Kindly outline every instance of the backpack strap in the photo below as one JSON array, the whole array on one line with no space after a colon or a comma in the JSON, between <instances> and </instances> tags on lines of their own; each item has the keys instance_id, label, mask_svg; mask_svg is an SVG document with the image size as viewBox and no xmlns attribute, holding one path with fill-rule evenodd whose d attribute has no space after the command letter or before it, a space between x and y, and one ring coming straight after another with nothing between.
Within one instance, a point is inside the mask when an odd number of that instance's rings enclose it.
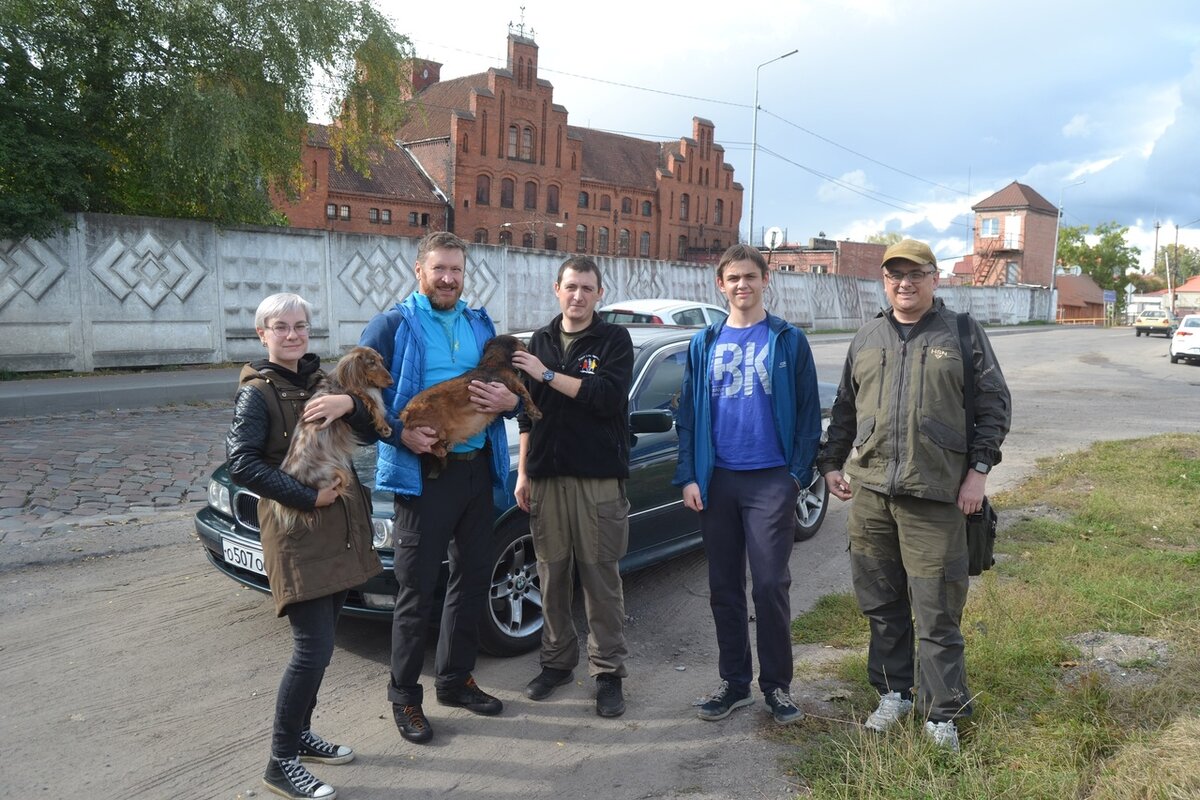
<instances>
[{"instance_id":1,"label":"backpack strap","mask_svg":"<svg viewBox=\"0 0 1200 800\"><path fill-rule=\"evenodd\" d=\"M969 324L969 313L958 313L957 318L957 325L960 342L960 348L963 365L963 401L966 423L965 430L968 461L970 460L970 448L973 442L975 429L974 412L974 398L975 388L972 341Z\"/></svg>"}]
</instances>

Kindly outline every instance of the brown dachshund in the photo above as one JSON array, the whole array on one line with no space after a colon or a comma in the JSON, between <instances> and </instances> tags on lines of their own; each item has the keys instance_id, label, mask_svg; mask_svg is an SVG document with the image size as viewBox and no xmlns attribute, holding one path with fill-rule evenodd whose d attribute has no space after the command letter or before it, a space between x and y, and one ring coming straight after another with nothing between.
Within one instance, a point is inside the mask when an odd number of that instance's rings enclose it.
<instances>
[{"instance_id":1,"label":"brown dachshund","mask_svg":"<svg viewBox=\"0 0 1200 800\"><path fill-rule=\"evenodd\" d=\"M468 387L472 381L500 382L524 400L526 413L533 419L540 419L542 415L535 405L518 371L511 365L513 353L527 349L516 337L500 334L487 342L478 367L459 376L428 388L414 396L398 416L405 427L429 427L435 429L438 440L431 449L444 468L448 450L484 430L499 415L480 412L471 401Z\"/></svg>"},{"instance_id":2,"label":"brown dachshund","mask_svg":"<svg viewBox=\"0 0 1200 800\"><path fill-rule=\"evenodd\" d=\"M281 469L305 485L318 489L331 486L340 481L340 494L346 498L352 491L352 456L357 443L354 433L344 417L324 426L324 421L298 422ZM348 351L337 363L332 372L321 381L310 399L333 394L348 394L362 402L370 414L375 429L382 438L392 433L384 415L381 389L391 385L392 378L380 355L369 347L357 346ZM290 531L304 512L262 497L259 504L260 522L273 516L283 531Z\"/></svg>"}]
</instances>

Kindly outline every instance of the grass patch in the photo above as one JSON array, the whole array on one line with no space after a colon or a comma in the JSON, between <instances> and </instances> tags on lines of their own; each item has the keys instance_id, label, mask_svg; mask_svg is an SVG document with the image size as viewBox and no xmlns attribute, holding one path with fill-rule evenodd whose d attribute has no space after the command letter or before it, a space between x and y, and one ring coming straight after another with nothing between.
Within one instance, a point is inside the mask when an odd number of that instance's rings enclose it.
<instances>
[{"instance_id":1,"label":"grass patch","mask_svg":"<svg viewBox=\"0 0 1200 800\"><path fill-rule=\"evenodd\" d=\"M963 751L957 757L936 751L921 737L916 721L894 734L875 738L856 724L814 726L795 732L797 749L789 768L814 798L1179 798L1200 796L1200 650L1200 490L1200 435L1171 434L1138 441L1098 443L1087 451L1040 461L1036 480L994 498L1008 524L996 544L1003 559L972 586L963 622L970 687L976 693L974 718L962 725ZM866 643L866 626L849 594L826 598L793 625L797 640L843 646ZM1100 669L1080 670L1092 657L1067 641L1069 636L1092 631L1152 637L1168 644L1166 659L1136 658ZM866 657L848 657L833 668L854 686L849 723L862 723Z\"/></svg>"}]
</instances>

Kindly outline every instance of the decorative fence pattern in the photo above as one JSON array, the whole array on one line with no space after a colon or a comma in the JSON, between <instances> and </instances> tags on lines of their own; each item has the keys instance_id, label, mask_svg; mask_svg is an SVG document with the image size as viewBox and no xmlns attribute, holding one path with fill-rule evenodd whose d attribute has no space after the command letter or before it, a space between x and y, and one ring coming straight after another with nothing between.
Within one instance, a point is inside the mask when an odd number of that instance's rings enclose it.
<instances>
[{"instance_id":1,"label":"decorative fence pattern","mask_svg":"<svg viewBox=\"0 0 1200 800\"><path fill-rule=\"evenodd\" d=\"M51 239L0 243L0 368L15 371L67 370L90 371L99 368L245 361L261 354L252 319L261 298L279 291L294 291L314 304L313 351L329 354L354 346L367 320L415 290L416 239L293 229L248 227L225 228L197 221L81 214L71 229ZM565 253L471 244L464 297L472 305L485 305L501 331L535 328L559 312L551 287ZM767 298L769 310L810 330L855 329L885 306L882 282L841 276L772 273ZM636 298L669 297L722 304L712 267L640 259L599 257L607 303ZM985 323L1012 324L1049 317L1049 290L1017 287L982 288L944 287L938 292L952 308L967 310Z\"/></svg>"}]
</instances>

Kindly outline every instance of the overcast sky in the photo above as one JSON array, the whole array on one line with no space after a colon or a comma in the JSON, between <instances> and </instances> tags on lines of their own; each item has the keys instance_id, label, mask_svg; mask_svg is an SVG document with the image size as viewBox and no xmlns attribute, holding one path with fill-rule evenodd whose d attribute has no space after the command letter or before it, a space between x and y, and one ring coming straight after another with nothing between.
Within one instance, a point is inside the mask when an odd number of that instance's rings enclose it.
<instances>
[{"instance_id":1,"label":"overcast sky","mask_svg":"<svg viewBox=\"0 0 1200 800\"><path fill-rule=\"evenodd\" d=\"M760 69L754 227L781 226L794 243L819 235L858 241L873 233L893 230L931 242L944 269L970 250L971 205L1016 180L1031 186L1053 204L1063 201L1065 225L1121 223L1149 267L1158 220L1160 246L1173 243L1178 222L1180 243L1200 248L1200 4L1193 0L1078 2L1011 0L1003 4L900 0L695 2L691 6L627 0L577 6L557 0L524 0L524 19L539 47L539 76L553 83L555 101L568 108L570 123L662 141L690 134L692 116L709 118L745 193L741 235L747 236L755 66L796 48L799 53ZM521 3L474 0L429 4L374 0L414 44L417 55L443 63L443 80L505 66L508 26L521 20Z\"/></svg>"}]
</instances>

